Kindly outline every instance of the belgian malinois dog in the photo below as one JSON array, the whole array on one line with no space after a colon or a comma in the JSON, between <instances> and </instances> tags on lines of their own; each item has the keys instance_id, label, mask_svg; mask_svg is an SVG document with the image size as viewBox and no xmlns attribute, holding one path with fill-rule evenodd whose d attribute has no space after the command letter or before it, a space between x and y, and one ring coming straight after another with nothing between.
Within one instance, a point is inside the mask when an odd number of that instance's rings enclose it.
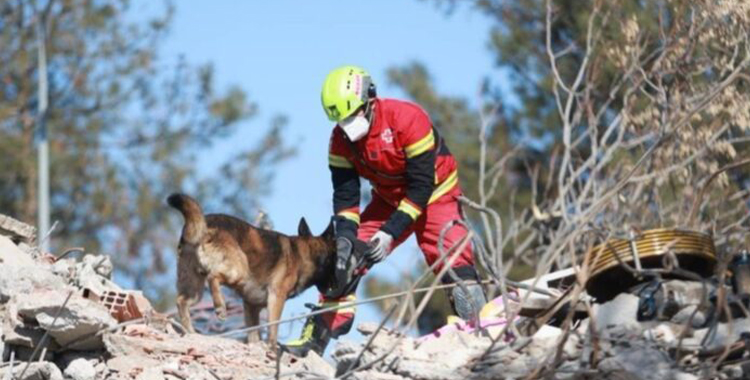
<instances>
[{"instance_id":1,"label":"belgian malinois dog","mask_svg":"<svg viewBox=\"0 0 750 380\"><path fill-rule=\"evenodd\" d=\"M199 204L189 196L181 194L172 194L167 199L168 204L183 213L184 225L178 248L177 305L181 324L190 332L195 332L191 322L189 308L201 300L206 281L208 282L217 316L223 320L226 315L226 305L220 289L222 284L234 290L244 301L245 322L248 327L259 325L259 312L267 306L269 323L280 320L285 301L297 295L313 285L324 286L334 274L336 251L332 224L319 236L312 235L304 218L300 220L298 236L289 236L273 231L257 228L242 220L228 215L220 214L204 215ZM277 348L278 324L269 327L268 340L270 347ZM247 340L251 342L260 340L260 330L248 333Z\"/></svg>"}]
</instances>

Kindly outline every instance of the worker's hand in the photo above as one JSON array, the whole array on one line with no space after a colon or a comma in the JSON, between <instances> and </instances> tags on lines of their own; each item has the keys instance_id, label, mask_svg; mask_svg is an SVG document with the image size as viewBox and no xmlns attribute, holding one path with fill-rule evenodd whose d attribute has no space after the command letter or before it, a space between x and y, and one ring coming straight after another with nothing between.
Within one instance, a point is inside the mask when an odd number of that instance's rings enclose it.
<instances>
[{"instance_id":1,"label":"worker's hand","mask_svg":"<svg viewBox=\"0 0 750 380\"><path fill-rule=\"evenodd\" d=\"M368 243L369 247L365 254L366 258L373 263L381 262L387 255L390 251L394 238L389 234L381 230L374 234Z\"/></svg>"}]
</instances>

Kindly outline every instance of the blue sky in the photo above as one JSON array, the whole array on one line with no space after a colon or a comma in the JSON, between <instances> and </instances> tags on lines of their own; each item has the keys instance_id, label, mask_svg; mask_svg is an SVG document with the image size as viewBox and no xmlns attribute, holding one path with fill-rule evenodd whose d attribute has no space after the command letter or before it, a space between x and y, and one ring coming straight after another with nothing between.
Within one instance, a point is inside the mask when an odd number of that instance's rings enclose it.
<instances>
[{"instance_id":1,"label":"blue sky","mask_svg":"<svg viewBox=\"0 0 750 380\"><path fill-rule=\"evenodd\" d=\"M332 126L320 107L320 87L327 72L340 65L355 64L368 69L379 85L379 96L404 97L400 91L385 84L385 72L389 67L420 61L428 67L440 93L467 97L471 102L475 98L482 78L492 72L492 59L486 46L491 23L482 15L464 7L447 17L430 2L412 0L330 1L275 0L271 1L193 1L177 1L175 19L161 56L168 61L182 55L193 64L213 62L219 89L234 84L241 86L260 107L259 116L241 125L238 135L215 146L212 152L199 158L199 168L207 173L220 164L223 158L257 143L274 115L285 114L289 119L284 139L298 148L298 155L277 168L272 195L262 201L277 230L291 234L295 233L300 216L305 216L314 233L322 231L330 218L332 190L327 165L327 146ZM380 264L369 274L394 279L423 257L412 241L402 246L386 261ZM302 304L316 301L316 291L310 290L286 305L284 317L306 312ZM377 314L372 307L361 307L355 323L377 320ZM144 1L133 8L139 12L153 5ZM299 322L292 331L294 336L302 326Z\"/></svg>"}]
</instances>

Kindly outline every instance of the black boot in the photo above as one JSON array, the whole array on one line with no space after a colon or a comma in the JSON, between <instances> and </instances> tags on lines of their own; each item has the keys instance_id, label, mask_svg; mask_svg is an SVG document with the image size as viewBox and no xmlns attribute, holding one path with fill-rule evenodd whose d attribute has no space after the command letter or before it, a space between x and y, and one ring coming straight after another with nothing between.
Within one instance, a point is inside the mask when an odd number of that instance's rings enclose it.
<instances>
[{"instance_id":1,"label":"black boot","mask_svg":"<svg viewBox=\"0 0 750 380\"><path fill-rule=\"evenodd\" d=\"M460 318L466 321L472 321L476 318L487 301L482 287L478 284L465 284L463 287L457 286L452 289L451 295L452 305L455 311Z\"/></svg>"},{"instance_id":2,"label":"black boot","mask_svg":"<svg viewBox=\"0 0 750 380\"><path fill-rule=\"evenodd\" d=\"M351 328L354 317L352 313L350 320L334 329L331 327L330 323L326 321L324 317L327 313L322 313L308 317L300 337L296 340L284 344L280 344L281 349L298 357L305 357L308 353L311 350L322 356L327 346L331 339L347 333ZM322 307L310 304L305 305L310 308L313 312L321 309ZM335 313L334 310L329 313Z\"/></svg>"},{"instance_id":3,"label":"black boot","mask_svg":"<svg viewBox=\"0 0 750 380\"><path fill-rule=\"evenodd\" d=\"M486 297L477 272L473 266L460 266L462 267L452 268L453 274L443 278L443 283L453 283L465 281L463 284L458 284L449 290L448 295L452 308L460 318L466 321L473 321L487 302Z\"/></svg>"}]
</instances>

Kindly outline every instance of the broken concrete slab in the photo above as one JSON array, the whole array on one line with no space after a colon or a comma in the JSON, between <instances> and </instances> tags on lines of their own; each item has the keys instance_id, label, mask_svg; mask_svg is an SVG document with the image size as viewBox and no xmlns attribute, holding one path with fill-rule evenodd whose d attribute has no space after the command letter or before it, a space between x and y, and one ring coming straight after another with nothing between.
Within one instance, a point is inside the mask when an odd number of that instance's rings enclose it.
<instances>
[{"instance_id":1,"label":"broken concrete slab","mask_svg":"<svg viewBox=\"0 0 750 380\"><path fill-rule=\"evenodd\" d=\"M36 240L36 228L28 224L22 222L7 215L0 214L0 235L8 236L17 241L32 242Z\"/></svg>"},{"instance_id":2,"label":"broken concrete slab","mask_svg":"<svg viewBox=\"0 0 750 380\"><path fill-rule=\"evenodd\" d=\"M699 328L705 325L706 321L706 317L704 312L698 309L698 305L689 305L683 308L672 317L670 321L675 324L682 325L686 324L690 322L692 328Z\"/></svg>"},{"instance_id":3,"label":"broken concrete slab","mask_svg":"<svg viewBox=\"0 0 750 380\"><path fill-rule=\"evenodd\" d=\"M318 375L323 378L333 378L335 375L335 368L316 353L312 351L303 359L305 360L293 363L290 369L293 371L298 367L302 370L311 374Z\"/></svg>"},{"instance_id":4,"label":"broken concrete slab","mask_svg":"<svg viewBox=\"0 0 750 380\"><path fill-rule=\"evenodd\" d=\"M19 248L28 255L36 259L48 255L48 257L55 257L47 253L42 252L40 248L34 243L32 244L28 244L22 241L17 243Z\"/></svg>"},{"instance_id":5,"label":"broken concrete slab","mask_svg":"<svg viewBox=\"0 0 750 380\"><path fill-rule=\"evenodd\" d=\"M122 291L122 289L115 283L100 274L94 266L88 264L76 263L75 279L74 282L79 288L92 290L96 294L101 295L108 291Z\"/></svg>"},{"instance_id":6,"label":"broken concrete slab","mask_svg":"<svg viewBox=\"0 0 750 380\"><path fill-rule=\"evenodd\" d=\"M36 265L16 267L12 270L5 270L0 273L0 303L4 303L9 301L13 295L23 296L25 298L36 289L75 290L68 287L63 278L55 275L44 265L38 264Z\"/></svg>"},{"instance_id":7,"label":"broken concrete slab","mask_svg":"<svg viewBox=\"0 0 750 380\"><path fill-rule=\"evenodd\" d=\"M379 326L379 324L378 323L370 322L363 322L365 323L360 323L356 328L358 332L360 332L363 336L367 336L371 335L377 331Z\"/></svg>"},{"instance_id":8,"label":"broken concrete slab","mask_svg":"<svg viewBox=\"0 0 750 380\"><path fill-rule=\"evenodd\" d=\"M599 329L605 329L609 327L623 326L626 327L634 326L635 327L639 326L637 319L637 314L639 301L639 297L626 293L621 293L612 300L603 304L596 304L593 308L594 320L595 326Z\"/></svg>"},{"instance_id":9,"label":"broken concrete slab","mask_svg":"<svg viewBox=\"0 0 750 380\"><path fill-rule=\"evenodd\" d=\"M647 346L638 345L636 346L622 347L617 350L612 357L608 357L604 359L599 363L598 368L603 374L608 374L609 378L629 378L647 380L658 380L665 379L670 372L671 366L671 361L668 355L664 352Z\"/></svg>"},{"instance_id":10,"label":"broken concrete slab","mask_svg":"<svg viewBox=\"0 0 750 380\"><path fill-rule=\"evenodd\" d=\"M79 358L74 360L67 365L63 373L64 373L65 377L74 380L94 380L96 376L96 370L94 366L91 361L84 358Z\"/></svg>"},{"instance_id":11,"label":"broken concrete slab","mask_svg":"<svg viewBox=\"0 0 750 380\"><path fill-rule=\"evenodd\" d=\"M0 235L0 265L13 267L34 265L34 261L33 258L23 251L8 237Z\"/></svg>"},{"instance_id":12,"label":"broken concrete slab","mask_svg":"<svg viewBox=\"0 0 750 380\"><path fill-rule=\"evenodd\" d=\"M83 256L82 261L79 265L84 266L89 266L93 269L95 273L109 280L110 280L113 272L113 264L110 257L107 255L99 255L87 254Z\"/></svg>"},{"instance_id":13,"label":"broken concrete slab","mask_svg":"<svg viewBox=\"0 0 750 380\"><path fill-rule=\"evenodd\" d=\"M36 362L28 363L28 369L27 367L27 363L22 363L13 367L12 372L12 378L15 380L63 380L63 376L59 368L50 362L42 361L44 362ZM4 368L0 368L0 378L5 379L9 374L10 368L6 367Z\"/></svg>"},{"instance_id":14,"label":"broken concrete slab","mask_svg":"<svg viewBox=\"0 0 750 380\"><path fill-rule=\"evenodd\" d=\"M3 338L6 344L25 347L34 348L41 344L46 331L38 327L32 327L24 325L18 325L11 327L9 324L5 324L5 334ZM59 348L58 344L48 337L44 343L44 345L49 350L54 351Z\"/></svg>"},{"instance_id":15,"label":"broken concrete slab","mask_svg":"<svg viewBox=\"0 0 750 380\"><path fill-rule=\"evenodd\" d=\"M8 358L12 352L15 356L15 360L20 361L37 361L35 360L51 361L55 360L55 355L53 351L49 350L41 350L34 353L35 349L30 347L7 344L6 347L6 351ZM32 359L32 353L34 356Z\"/></svg>"},{"instance_id":16,"label":"broken concrete slab","mask_svg":"<svg viewBox=\"0 0 750 380\"><path fill-rule=\"evenodd\" d=\"M159 360L150 357L144 354L140 354L136 355L126 355L116 356L106 361L106 364L109 369L127 376L131 373L136 373L141 371L145 368L156 366L160 364Z\"/></svg>"},{"instance_id":17,"label":"broken concrete slab","mask_svg":"<svg viewBox=\"0 0 750 380\"><path fill-rule=\"evenodd\" d=\"M74 361L81 360L85 360L89 362L93 368L103 362L105 353L101 350L95 351L71 351L60 351L55 358L55 364L64 372Z\"/></svg>"},{"instance_id":18,"label":"broken concrete slab","mask_svg":"<svg viewBox=\"0 0 750 380\"><path fill-rule=\"evenodd\" d=\"M708 328L699 329L694 331L693 336L683 340L683 347L701 347L705 350L716 350L727 346L741 339L742 332L750 332L750 319L745 318L735 320L730 323L719 323L715 330Z\"/></svg>"},{"instance_id":19,"label":"broken concrete slab","mask_svg":"<svg viewBox=\"0 0 750 380\"><path fill-rule=\"evenodd\" d=\"M81 350L91 350L103 348L101 338L94 336L96 332L115 326L117 322L102 305L74 293L63 308L63 304L67 296L66 292L51 290L37 290L18 302L17 306L19 315L27 319L36 320L41 328L47 330L57 343L63 346L74 344L69 348Z\"/></svg>"},{"instance_id":20,"label":"broken concrete slab","mask_svg":"<svg viewBox=\"0 0 750 380\"><path fill-rule=\"evenodd\" d=\"M63 278L69 280L74 276L75 272L75 259L64 258L60 260L57 260L50 268L54 274Z\"/></svg>"}]
</instances>

